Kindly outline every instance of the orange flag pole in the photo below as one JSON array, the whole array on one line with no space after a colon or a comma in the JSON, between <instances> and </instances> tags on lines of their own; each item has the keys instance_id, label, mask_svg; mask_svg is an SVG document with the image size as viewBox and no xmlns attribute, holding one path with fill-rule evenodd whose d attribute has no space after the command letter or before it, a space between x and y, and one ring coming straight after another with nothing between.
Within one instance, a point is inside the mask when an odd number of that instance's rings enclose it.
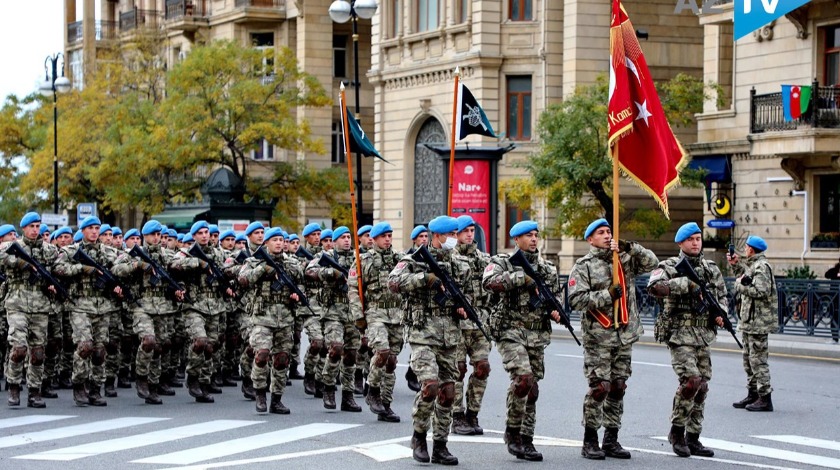
<instances>
[{"instance_id":1,"label":"orange flag pole","mask_svg":"<svg viewBox=\"0 0 840 470\"><path fill-rule=\"evenodd\" d=\"M363 312L364 308L363 284L359 243L357 213L355 191L352 166L352 154L350 150L350 135L349 124L347 118L345 87L343 83L340 86L340 108L342 125L344 137L344 148L347 164L351 207L353 232L352 236L355 241L354 245L357 270L358 292Z\"/></svg>"},{"instance_id":2,"label":"orange flag pole","mask_svg":"<svg viewBox=\"0 0 840 470\"><path fill-rule=\"evenodd\" d=\"M620 223L619 218L620 209L619 204L620 199L619 194L620 181L619 166L619 142L614 143L613 164L613 223L612 231L613 237L617 242L619 238L619 227ZM619 272L622 268L618 251L613 253L613 267L612 271L613 281L613 285L618 284L622 284L622 291L626 290ZM613 323L616 329L621 325L619 321L621 310L621 298L614 303L613 314ZM627 294L622 292L623 296Z\"/></svg>"},{"instance_id":3,"label":"orange flag pole","mask_svg":"<svg viewBox=\"0 0 840 470\"><path fill-rule=\"evenodd\" d=\"M454 74L455 78L454 85L453 113L452 120L450 144L449 174L448 189L448 196L447 215L452 215L452 203L453 189L454 173L455 151L456 134L458 127L458 99L459 83L460 69L457 65Z\"/></svg>"}]
</instances>

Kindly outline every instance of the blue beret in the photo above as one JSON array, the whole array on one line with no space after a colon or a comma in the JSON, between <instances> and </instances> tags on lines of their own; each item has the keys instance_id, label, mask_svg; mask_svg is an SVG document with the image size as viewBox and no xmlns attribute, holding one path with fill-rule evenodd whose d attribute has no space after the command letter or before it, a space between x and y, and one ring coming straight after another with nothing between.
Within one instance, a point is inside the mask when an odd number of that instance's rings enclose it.
<instances>
[{"instance_id":1,"label":"blue beret","mask_svg":"<svg viewBox=\"0 0 840 470\"><path fill-rule=\"evenodd\" d=\"M179 242L183 242L184 236L185 235L181 233L177 233L176 237Z\"/></svg>"},{"instance_id":2,"label":"blue beret","mask_svg":"<svg viewBox=\"0 0 840 470\"><path fill-rule=\"evenodd\" d=\"M48 239L51 243L55 238L55 233L51 233L48 238Z\"/></svg>"},{"instance_id":3,"label":"blue beret","mask_svg":"<svg viewBox=\"0 0 840 470\"><path fill-rule=\"evenodd\" d=\"M519 222L512 227L509 232L510 237L517 237L528 233L535 230L537 231L539 230L537 222L529 220Z\"/></svg>"},{"instance_id":4,"label":"blue beret","mask_svg":"<svg viewBox=\"0 0 840 470\"><path fill-rule=\"evenodd\" d=\"M106 225L102 225L100 219L95 216L89 216L84 219L79 226L79 230L95 225L100 225L100 233L104 233L104 230L101 229L107 226L110 230L110 226Z\"/></svg>"},{"instance_id":5,"label":"blue beret","mask_svg":"<svg viewBox=\"0 0 840 470\"><path fill-rule=\"evenodd\" d=\"M410 237L412 240L416 239L419 235L428 231L426 227L422 225L417 225L412 231Z\"/></svg>"},{"instance_id":6,"label":"blue beret","mask_svg":"<svg viewBox=\"0 0 840 470\"><path fill-rule=\"evenodd\" d=\"M762 238L758 236L751 235L746 239L746 244L754 249L758 252L762 252L767 249L767 245L766 241Z\"/></svg>"},{"instance_id":7,"label":"blue beret","mask_svg":"<svg viewBox=\"0 0 840 470\"><path fill-rule=\"evenodd\" d=\"M120 235L124 234L123 233L120 227L116 226L115 226L113 227L112 228L112 232L114 236Z\"/></svg>"},{"instance_id":8,"label":"blue beret","mask_svg":"<svg viewBox=\"0 0 840 470\"><path fill-rule=\"evenodd\" d=\"M327 230L323 230L321 234L321 240L328 239L332 239L333 235L333 231L330 229L325 229Z\"/></svg>"},{"instance_id":9,"label":"blue beret","mask_svg":"<svg viewBox=\"0 0 840 470\"><path fill-rule=\"evenodd\" d=\"M204 229L208 229L209 231L209 224L205 221L198 221L193 224L191 228L189 233L191 237L195 235L199 230Z\"/></svg>"},{"instance_id":10,"label":"blue beret","mask_svg":"<svg viewBox=\"0 0 840 470\"><path fill-rule=\"evenodd\" d=\"M251 222L253 223L249 224L245 231L245 236L249 236L256 230L261 229L265 230L265 228L261 222Z\"/></svg>"},{"instance_id":11,"label":"blue beret","mask_svg":"<svg viewBox=\"0 0 840 470\"><path fill-rule=\"evenodd\" d=\"M192 234L188 233L186 234L184 234L182 241L183 243L194 242L194 240Z\"/></svg>"},{"instance_id":12,"label":"blue beret","mask_svg":"<svg viewBox=\"0 0 840 470\"><path fill-rule=\"evenodd\" d=\"M142 235L149 235L158 232L162 232L162 225L156 220L152 219L145 223L141 230Z\"/></svg>"},{"instance_id":13,"label":"blue beret","mask_svg":"<svg viewBox=\"0 0 840 470\"><path fill-rule=\"evenodd\" d=\"M264 242L266 242L272 238L277 237L279 236L284 238L282 229L276 227L270 229L265 232Z\"/></svg>"},{"instance_id":14,"label":"blue beret","mask_svg":"<svg viewBox=\"0 0 840 470\"><path fill-rule=\"evenodd\" d=\"M429 230L433 233L443 234L457 231L458 227L458 221L454 217L446 216L440 216L431 220L429 224Z\"/></svg>"},{"instance_id":15,"label":"blue beret","mask_svg":"<svg viewBox=\"0 0 840 470\"><path fill-rule=\"evenodd\" d=\"M230 237L231 238L235 238L236 236L235 232L232 230L227 230L223 232L220 235L219 239L222 240Z\"/></svg>"},{"instance_id":16,"label":"blue beret","mask_svg":"<svg viewBox=\"0 0 840 470\"><path fill-rule=\"evenodd\" d=\"M340 226L334 230L332 234L334 240L335 239L336 240L345 234L351 233L348 227L344 226Z\"/></svg>"},{"instance_id":17,"label":"blue beret","mask_svg":"<svg viewBox=\"0 0 840 470\"><path fill-rule=\"evenodd\" d=\"M108 224L101 224L98 218L96 218L97 222L96 224L102 225L100 227L100 234L104 234L105 232L112 231L112 227Z\"/></svg>"},{"instance_id":18,"label":"blue beret","mask_svg":"<svg viewBox=\"0 0 840 470\"><path fill-rule=\"evenodd\" d=\"M72 230L68 227L64 226L56 230L52 235L54 238L62 235L67 234L71 235L73 234ZM1 229L0 232L0 236L4 235L3 234Z\"/></svg>"},{"instance_id":19,"label":"blue beret","mask_svg":"<svg viewBox=\"0 0 840 470\"><path fill-rule=\"evenodd\" d=\"M125 239L128 239L132 237L140 237L140 233L136 228L132 228L127 231L124 236Z\"/></svg>"},{"instance_id":20,"label":"blue beret","mask_svg":"<svg viewBox=\"0 0 840 470\"><path fill-rule=\"evenodd\" d=\"M175 229L168 229L168 233L169 237L177 237L178 233Z\"/></svg>"},{"instance_id":21,"label":"blue beret","mask_svg":"<svg viewBox=\"0 0 840 470\"><path fill-rule=\"evenodd\" d=\"M610 227L610 226L606 219L600 218L590 223L585 231L584 240L588 239L597 229L603 226Z\"/></svg>"},{"instance_id":22,"label":"blue beret","mask_svg":"<svg viewBox=\"0 0 840 470\"><path fill-rule=\"evenodd\" d=\"M36 212L27 212L23 217L20 222L20 228L27 226L35 222L40 222L42 217Z\"/></svg>"},{"instance_id":23,"label":"blue beret","mask_svg":"<svg viewBox=\"0 0 840 470\"><path fill-rule=\"evenodd\" d=\"M697 223L693 222L685 224L679 228L676 234L675 239L675 243L680 243L684 241L690 237L695 234L702 233L700 228Z\"/></svg>"},{"instance_id":24,"label":"blue beret","mask_svg":"<svg viewBox=\"0 0 840 470\"><path fill-rule=\"evenodd\" d=\"M10 233L15 231L14 225L10 224L6 224L1 226L0 227L0 237L2 237Z\"/></svg>"},{"instance_id":25,"label":"blue beret","mask_svg":"<svg viewBox=\"0 0 840 470\"><path fill-rule=\"evenodd\" d=\"M83 237L81 230L77 230L73 236L73 241L76 243L81 242Z\"/></svg>"},{"instance_id":26,"label":"blue beret","mask_svg":"<svg viewBox=\"0 0 840 470\"><path fill-rule=\"evenodd\" d=\"M216 233L220 233L220 229L219 229L218 225L214 224L210 224L208 228L210 234Z\"/></svg>"},{"instance_id":27,"label":"blue beret","mask_svg":"<svg viewBox=\"0 0 840 470\"><path fill-rule=\"evenodd\" d=\"M306 237L313 233L317 231L321 231L321 226L317 223L311 223L307 225L303 228L302 234L305 238Z\"/></svg>"},{"instance_id":28,"label":"blue beret","mask_svg":"<svg viewBox=\"0 0 840 470\"><path fill-rule=\"evenodd\" d=\"M289 238L290 241L299 240L299 236L298 235L293 233L293 234L290 235Z\"/></svg>"},{"instance_id":29,"label":"blue beret","mask_svg":"<svg viewBox=\"0 0 840 470\"><path fill-rule=\"evenodd\" d=\"M391 225L387 222L379 222L373 226L370 232L370 236L374 238L383 234L393 232Z\"/></svg>"},{"instance_id":30,"label":"blue beret","mask_svg":"<svg viewBox=\"0 0 840 470\"><path fill-rule=\"evenodd\" d=\"M164 232L168 233L169 228L166 225L162 225L162 232Z\"/></svg>"},{"instance_id":31,"label":"blue beret","mask_svg":"<svg viewBox=\"0 0 840 470\"><path fill-rule=\"evenodd\" d=\"M371 231L373 227L372 225L365 225L361 227L357 230L357 235L360 236Z\"/></svg>"},{"instance_id":32,"label":"blue beret","mask_svg":"<svg viewBox=\"0 0 840 470\"><path fill-rule=\"evenodd\" d=\"M45 232L49 231L49 227L45 224L42 224L39 229L39 235L43 235Z\"/></svg>"},{"instance_id":33,"label":"blue beret","mask_svg":"<svg viewBox=\"0 0 840 470\"><path fill-rule=\"evenodd\" d=\"M247 241L247 239L244 233L240 233L236 235L235 242L240 242Z\"/></svg>"},{"instance_id":34,"label":"blue beret","mask_svg":"<svg viewBox=\"0 0 840 470\"><path fill-rule=\"evenodd\" d=\"M458 226L458 231L459 233L467 228L476 224L474 220L471 216L467 215L462 215L457 218Z\"/></svg>"}]
</instances>

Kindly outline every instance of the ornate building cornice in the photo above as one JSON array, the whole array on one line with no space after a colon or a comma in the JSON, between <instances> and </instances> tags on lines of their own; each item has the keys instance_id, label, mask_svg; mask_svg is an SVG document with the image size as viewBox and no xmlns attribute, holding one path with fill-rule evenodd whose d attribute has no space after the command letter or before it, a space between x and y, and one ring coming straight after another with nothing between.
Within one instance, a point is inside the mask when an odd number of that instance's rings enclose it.
<instances>
[{"instance_id":1,"label":"ornate building cornice","mask_svg":"<svg viewBox=\"0 0 840 470\"><path fill-rule=\"evenodd\" d=\"M400 77L389 78L384 81L384 86L386 90L395 90L415 87L418 86L433 85L439 83L451 83L454 79L454 67L450 67L440 70L412 74ZM460 77L470 77L474 75L475 71L473 67L463 67L460 71Z\"/></svg>"}]
</instances>

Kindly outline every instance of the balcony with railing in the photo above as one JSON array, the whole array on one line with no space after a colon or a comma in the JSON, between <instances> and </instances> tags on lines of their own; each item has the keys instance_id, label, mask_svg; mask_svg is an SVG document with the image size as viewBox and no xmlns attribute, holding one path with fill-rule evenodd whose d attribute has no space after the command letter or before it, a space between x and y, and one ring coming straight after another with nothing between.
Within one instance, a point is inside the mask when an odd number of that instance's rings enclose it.
<instances>
[{"instance_id":1,"label":"balcony with railing","mask_svg":"<svg viewBox=\"0 0 840 470\"><path fill-rule=\"evenodd\" d=\"M285 19L286 15L284 0L235 0L234 5L233 14L231 18L234 22L239 23L274 21L281 21Z\"/></svg>"},{"instance_id":2,"label":"balcony with railing","mask_svg":"<svg viewBox=\"0 0 840 470\"><path fill-rule=\"evenodd\" d=\"M139 28L155 28L161 25L161 12L154 10L137 9L136 8L125 12L121 12L119 16L119 31L123 33L135 30Z\"/></svg>"},{"instance_id":3,"label":"balcony with railing","mask_svg":"<svg viewBox=\"0 0 840 470\"><path fill-rule=\"evenodd\" d=\"M95 39L97 42L102 41L108 41L117 39L117 21L112 21L99 20L95 22ZM84 38L83 31L83 21L76 21L67 25L67 41L69 45L81 44Z\"/></svg>"},{"instance_id":4,"label":"balcony with railing","mask_svg":"<svg viewBox=\"0 0 840 470\"><path fill-rule=\"evenodd\" d=\"M751 89L750 102L750 134L756 134L760 133L823 128L836 129L840 128L840 86L819 86L818 82L814 81L807 111L798 118L791 121L785 120L782 96L781 92L756 95L755 89Z\"/></svg>"},{"instance_id":5,"label":"balcony with railing","mask_svg":"<svg viewBox=\"0 0 840 470\"><path fill-rule=\"evenodd\" d=\"M210 11L209 0L167 0L165 5L164 20L167 28L188 31L193 31L201 27L207 27L209 24Z\"/></svg>"},{"instance_id":6,"label":"balcony with railing","mask_svg":"<svg viewBox=\"0 0 840 470\"><path fill-rule=\"evenodd\" d=\"M67 43L70 44L81 43L83 40L83 21L78 21L67 24Z\"/></svg>"}]
</instances>

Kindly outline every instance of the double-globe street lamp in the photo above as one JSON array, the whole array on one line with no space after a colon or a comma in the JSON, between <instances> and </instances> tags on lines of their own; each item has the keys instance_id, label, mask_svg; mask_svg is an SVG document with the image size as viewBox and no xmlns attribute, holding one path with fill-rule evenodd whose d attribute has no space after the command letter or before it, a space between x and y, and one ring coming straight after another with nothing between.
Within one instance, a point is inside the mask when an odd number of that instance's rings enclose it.
<instances>
[{"instance_id":1,"label":"double-globe street lamp","mask_svg":"<svg viewBox=\"0 0 840 470\"><path fill-rule=\"evenodd\" d=\"M64 72L63 53L58 53L45 58L45 80L41 85L39 90L43 96L48 97L52 94L53 102L54 137L53 184L53 193L54 213L58 215L59 209L58 182L58 155L57 122L58 117L57 110L57 94L69 91L71 87L69 79L64 76ZM61 72L61 76L58 76L58 64L60 59L62 61Z\"/></svg>"},{"instance_id":2,"label":"double-globe street lamp","mask_svg":"<svg viewBox=\"0 0 840 470\"><path fill-rule=\"evenodd\" d=\"M373 17L377 9L377 4L375 0L353 0L349 2L345 0L336 0L329 6L329 15L335 23L345 23L352 19L353 57L354 69L355 109L354 113L357 120L360 120L360 96L359 91L360 87L359 70L358 19L369 19ZM356 158L356 187L358 218L359 225L361 225L362 215L362 167L361 156L357 151Z\"/></svg>"}]
</instances>

